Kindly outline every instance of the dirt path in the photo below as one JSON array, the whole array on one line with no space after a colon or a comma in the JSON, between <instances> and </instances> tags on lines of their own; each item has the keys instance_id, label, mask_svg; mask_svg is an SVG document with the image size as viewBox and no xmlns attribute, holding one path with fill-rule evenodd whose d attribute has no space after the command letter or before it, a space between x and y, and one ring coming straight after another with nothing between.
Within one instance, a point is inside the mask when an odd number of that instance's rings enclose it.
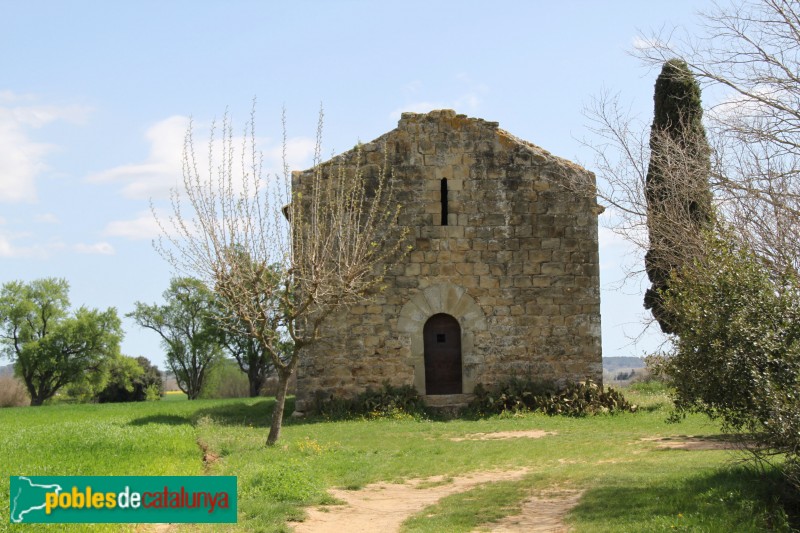
<instances>
[{"instance_id":1,"label":"dirt path","mask_svg":"<svg viewBox=\"0 0 800 533\"><path fill-rule=\"evenodd\" d=\"M648 437L639 439L644 442L655 442L660 449L669 449L693 451L716 450L741 450L743 445L727 436L684 436L654 437Z\"/></svg>"},{"instance_id":2,"label":"dirt path","mask_svg":"<svg viewBox=\"0 0 800 533\"><path fill-rule=\"evenodd\" d=\"M410 480L400 484L394 484L382 482L369 485L358 491L351 491L334 489L329 491L335 498L345 501L345 505L328 506L308 509L308 518L304 522L295 524L295 533L303 533L376 532L387 533L399 531L401 523L412 515L433 504L445 496L466 491L480 484L501 481L519 479L527 473L527 468L513 471L493 471L481 472L454 478L450 481L442 476Z\"/></svg>"},{"instance_id":3,"label":"dirt path","mask_svg":"<svg viewBox=\"0 0 800 533\"><path fill-rule=\"evenodd\" d=\"M308 519L294 525L294 532L301 533L375 532L387 533L398 532L403 521L446 496L470 490L480 484L521 479L529 469L511 471L494 471L480 472L450 479L442 476L409 480L402 484L380 483L371 484L358 491L336 490L329 491L335 498L345 501L344 505L326 506L308 509ZM488 526L491 531L566 531L562 522L563 517L578 501L581 493L574 491L550 491L524 502L521 514Z\"/></svg>"},{"instance_id":4,"label":"dirt path","mask_svg":"<svg viewBox=\"0 0 800 533\"><path fill-rule=\"evenodd\" d=\"M535 439L557 434L555 432L551 432L540 430L520 430L516 431L509 431L486 433L480 433L468 434L463 437L455 437L448 439L457 442L471 440L505 440L517 438L524 438Z\"/></svg>"},{"instance_id":5,"label":"dirt path","mask_svg":"<svg viewBox=\"0 0 800 533\"><path fill-rule=\"evenodd\" d=\"M490 531L496 533L528 532L533 533L563 533L568 531L562 520L570 510L577 505L582 495L582 491L572 490L547 490L527 500L523 504L521 512L517 515L507 517L488 526Z\"/></svg>"}]
</instances>

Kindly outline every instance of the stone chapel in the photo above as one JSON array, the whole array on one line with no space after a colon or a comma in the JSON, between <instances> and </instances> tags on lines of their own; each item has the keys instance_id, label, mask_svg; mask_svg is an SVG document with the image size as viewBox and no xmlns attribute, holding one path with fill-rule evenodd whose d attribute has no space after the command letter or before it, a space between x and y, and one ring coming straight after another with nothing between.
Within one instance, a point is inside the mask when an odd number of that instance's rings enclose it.
<instances>
[{"instance_id":1,"label":"stone chapel","mask_svg":"<svg viewBox=\"0 0 800 533\"><path fill-rule=\"evenodd\" d=\"M360 148L365 165L382 163L386 146L399 201L403 207L397 224L409 227L412 250L386 273L384 290L372 300L353 307L328 322L324 330L325 342L310 347L302 356L297 372L297 412L313 410L315 398L348 397L388 381L394 385L413 385L430 405L465 404L478 383L491 387L514 378L565 382L602 379L598 242L598 215L602 210L591 196L577 193L566 183L595 183L593 174L499 128L497 123L469 117L444 109L425 114L403 113L397 128ZM301 187L307 171L293 173L293 187ZM355 161L356 149L337 156L346 163Z\"/></svg>"}]
</instances>

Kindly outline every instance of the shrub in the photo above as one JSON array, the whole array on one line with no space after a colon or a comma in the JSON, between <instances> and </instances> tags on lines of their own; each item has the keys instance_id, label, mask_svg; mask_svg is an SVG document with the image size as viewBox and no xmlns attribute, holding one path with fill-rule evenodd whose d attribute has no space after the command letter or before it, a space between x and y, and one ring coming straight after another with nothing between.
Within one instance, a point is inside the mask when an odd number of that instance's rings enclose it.
<instances>
[{"instance_id":1,"label":"shrub","mask_svg":"<svg viewBox=\"0 0 800 533\"><path fill-rule=\"evenodd\" d=\"M676 389L675 402L678 411L699 411L721 420L726 431L743 434L743 441L758 458L769 459L771 454L784 455L784 469L796 487L800 488L800 284L794 272L784 274L770 269L770 265L747 248L724 234L720 236L710 236L703 262L674 276L664 302L681 320L673 356L663 362L662 367Z\"/></svg>"},{"instance_id":2,"label":"shrub","mask_svg":"<svg viewBox=\"0 0 800 533\"><path fill-rule=\"evenodd\" d=\"M615 413L623 411L636 411L636 406L630 404L619 391L609 388L604 390L591 381L583 383L572 383L560 388L553 382L514 379L501 386L489 389L479 384L475 389L475 398L470 405L470 410L479 415L496 414L507 412L539 411L549 415L582 416L604 413Z\"/></svg>"},{"instance_id":3,"label":"shrub","mask_svg":"<svg viewBox=\"0 0 800 533\"><path fill-rule=\"evenodd\" d=\"M145 357L134 358L125 356L121 356L110 366L108 382L96 397L100 403L113 402L124 402L158 400L163 394L164 387L161 372Z\"/></svg>"},{"instance_id":4,"label":"shrub","mask_svg":"<svg viewBox=\"0 0 800 533\"><path fill-rule=\"evenodd\" d=\"M327 418L339 419L357 416L374 418L389 417L396 417L405 415L416 416L426 416L427 412L422 398L414 387L407 385L396 387L386 382L379 390L369 389L353 398L347 399L317 396L316 401L316 411Z\"/></svg>"},{"instance_id":5,"label":"shrub","mask_svg":"<svg viewBox=\"0 0 800 533\"><path fill-rule=\"evenodd\" d=\"M0 408L5 407L14 407L30 405L30 397L23 383L13 376L8 375L6 376L0 376Z\"/></svg>"},{"instance_id":6,"label":"shrub","mask_svg":"<svg viewBox=\"0 0 800 533\"><path fill-rule=\"evenodd\" d=\"M163 387L163 383L159 384L154 384L148 385L145 389L145 401L153 401L160 400L164 394Z\"/></svg>"}]
</instances>

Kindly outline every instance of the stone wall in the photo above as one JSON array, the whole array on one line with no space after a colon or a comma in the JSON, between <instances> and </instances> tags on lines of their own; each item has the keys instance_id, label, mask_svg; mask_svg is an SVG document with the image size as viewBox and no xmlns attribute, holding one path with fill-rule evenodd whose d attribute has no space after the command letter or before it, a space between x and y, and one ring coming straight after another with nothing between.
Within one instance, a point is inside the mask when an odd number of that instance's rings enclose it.
<instances>
[{"instance_id":1,"label":"stone wall","mask_svg":"<svg viewBox=\"0 0 800 533\"><path fill-rule=\"evenodd\" d=\"M563 184L574 177L593 180L591 173L499 129L497 124L443 110L426 114L404 113L396 129L361 147L366 170L382 163L386 145L403 209L398 223L410 229L411 252L399 263L389 268L384 292L328 322L324 332L325 342L307 349L298 368L298 411L310 409L315 395L345 397L389 381L393 385L413 384L425 394L422 328L430 315L447 312L460 322L462 334L463 390L469 394L477 383L492 385L515 377L564 381L602 380L597 215L599 211L594 200L569 191ZM448 179L448 225L442 225L441 178ZM294 174L294 186L302 189L310 170ZM336 157L347 164L354 164L355 149Z\"/></svg>"}]
</instances>

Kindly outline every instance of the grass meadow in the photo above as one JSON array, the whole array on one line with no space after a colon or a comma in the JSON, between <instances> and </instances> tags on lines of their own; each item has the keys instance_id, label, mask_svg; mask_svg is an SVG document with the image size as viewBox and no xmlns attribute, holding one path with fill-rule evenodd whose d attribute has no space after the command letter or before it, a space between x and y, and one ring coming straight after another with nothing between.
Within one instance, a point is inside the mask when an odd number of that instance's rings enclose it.
<instances>
[{"instance_id":1,"label":"grass meadow","mask_svg":"<svg viewBox=\"0 0 800 533\"><path fill-rule=\"evenodd\" d=\"M238 475L239 521L236 525L178 526L176 531L290 531L289 520L302 520L306 506L334 503L325 490L332 487L357 489L375 481L394 481L437 475L453 476L481 470L528 468L528 475L518 480L489 484L446 498L403 523L406 531L452 532L473 530L517 511L532 491L550 488L585 490L582 499L566 518L575 531L605 532L676 531L740 532L790 529L783 509L791 509L781 499L779 478L770 471L758 472L743 464L737 452L722 450L691 451L660 448L653 438L687 435L718 436L719 427L702 416L690 416L679 423L668 423L669 403L663 392L629 391L628 397L642 406L639 412L583 418L550 417L538 414L449 421L418 419L403 415L373 420L332 421L287 419L280 443L273 448L264 447L273 400L264 398L250 399L181 401L180 394L152 403L61 405L0 409L0 531L20 531L31 526L8 524L9 475ZM555 434L537 439L483 440L450 440L470 434L538 428ZM109 525L37 526L36 531L149 531L147 526ZM202 447L219 458L204 464Z\"/></svg>"}]
</instances>

